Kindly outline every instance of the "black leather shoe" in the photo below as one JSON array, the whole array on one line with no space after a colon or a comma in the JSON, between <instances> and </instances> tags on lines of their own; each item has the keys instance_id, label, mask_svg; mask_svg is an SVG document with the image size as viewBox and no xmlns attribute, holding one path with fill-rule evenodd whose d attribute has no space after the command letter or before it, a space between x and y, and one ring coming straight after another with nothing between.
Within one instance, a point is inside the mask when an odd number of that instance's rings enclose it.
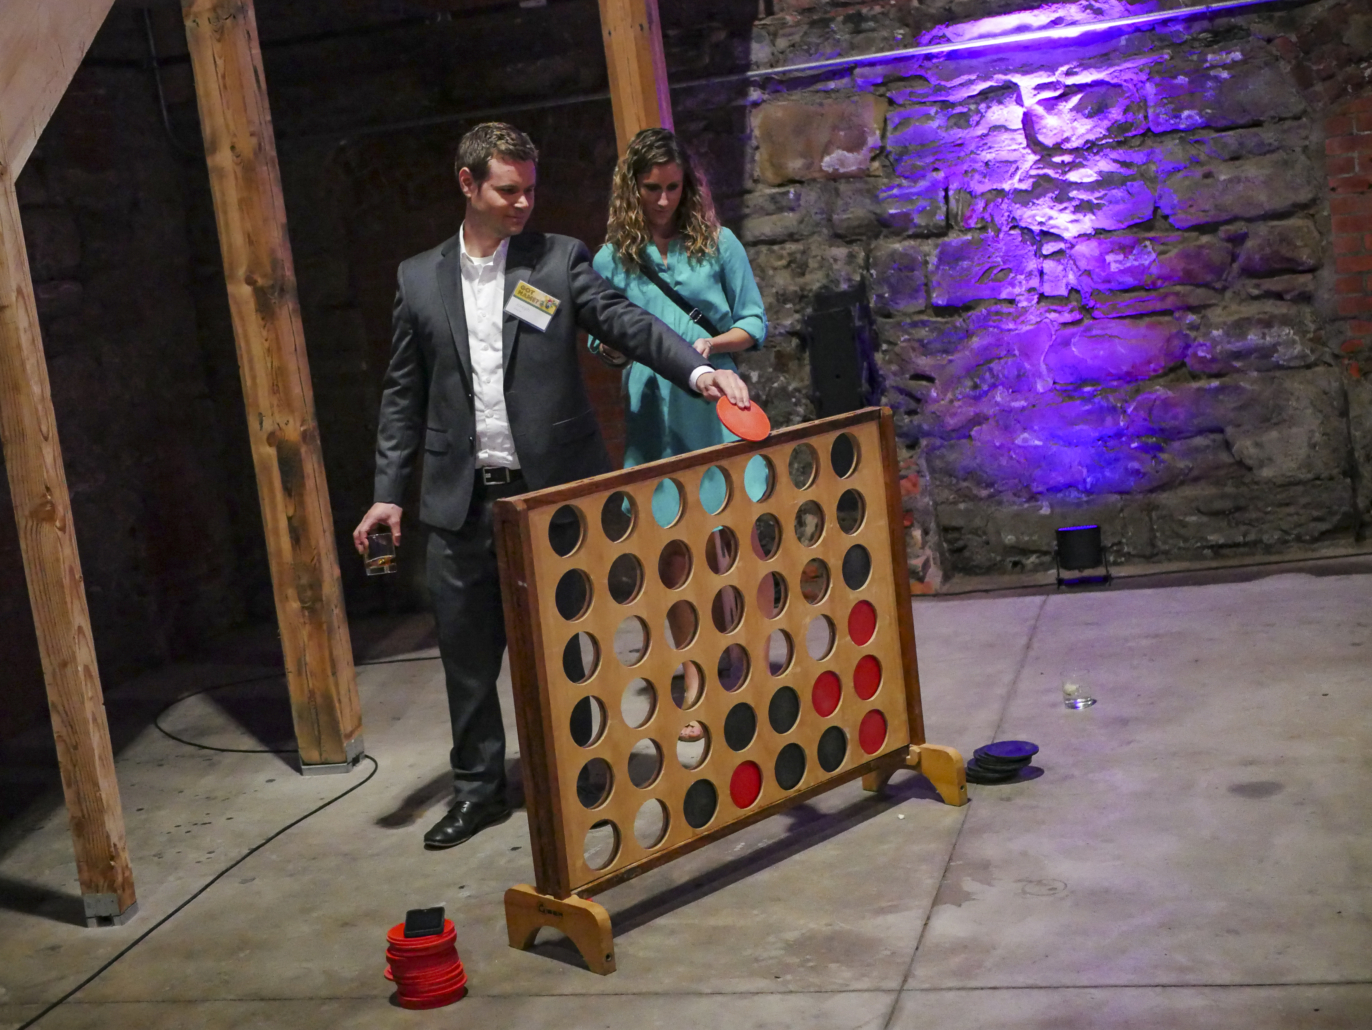
<instances>
[{"instance_id":1,"label":"black leather shoe","mask_svg":"<svg viewBox=\"0 0 1372 1030\"><path fill-rule=\"evenodd\" d=\"M456 804L424 835L424 844L427 849L438 850L454 847L468 840L482 829L505 821L511 814L511 809L502 799L488 802L463 801Z\"/></svg>"}]
</instances>

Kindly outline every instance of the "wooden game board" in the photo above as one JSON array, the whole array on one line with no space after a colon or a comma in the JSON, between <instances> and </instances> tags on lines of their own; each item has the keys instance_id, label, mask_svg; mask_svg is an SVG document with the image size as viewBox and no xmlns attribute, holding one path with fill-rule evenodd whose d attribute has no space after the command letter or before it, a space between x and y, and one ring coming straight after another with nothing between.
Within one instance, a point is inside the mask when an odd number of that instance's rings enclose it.
<instances>
[{"instance_id":1,"label":"wooden game board","mask_svg":"<svg viewBox=\"0 0 1372 1030\"><path fill-rule=\"evenodd\" d=\"M955 751L924 743L893 426L889 410L873 408L775 432L760 444L738 442L497 502L497 537L536 884L511 888L505 897L511 945L527 948L541 925L557 926L574 939L592 969L607 973L615 967L607 914L587 897L857 776L874 791L899 767L920 767L951 805L967 801L962 761ZM652 495L666 479L681 502L674 521L663 527L655 516ZM705 728L705 744L684 744L677 739L689 722ZM693 636L687 618L667 614L680 601L696 612ZM750 497L759 468L769 470L766 493ZM725 500L713 514L701 501ZM700 676L681 674L694 661Z\"/></svg>"}]
</instances>

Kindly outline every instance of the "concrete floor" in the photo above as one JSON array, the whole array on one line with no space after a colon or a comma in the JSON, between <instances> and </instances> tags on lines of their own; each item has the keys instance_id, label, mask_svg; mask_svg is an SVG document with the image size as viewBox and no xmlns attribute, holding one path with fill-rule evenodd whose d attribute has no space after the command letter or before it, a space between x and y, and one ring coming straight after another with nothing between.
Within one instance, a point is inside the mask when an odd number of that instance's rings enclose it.
<instances>
[{"instance_id":1,"label":"concrete floor","mask_svg":"<svg viewBox=\"0 0 1372 1030\"><path fill-rule=\"evenodd\" d=\"M445 805L446 718L439 676L422 620L358 626L359 650L390 662L359 669L369 751L381 765L370 783L256 853L43 1022L39 1027L369 1028L435 1026L910 1028L1293 1030L1372 1027L1372 575L1282 573L1245 583L919 602L915 607L929 740L964 750L1003 737L1039 742L1041 777L1010 786L970 786L971 805L957 810L937 803L923 778L903 773L885 799L848 786L601 895L615 922L618 972L603 979L584 970L567 943L551 939L527 954L506 947L501 902L506 886L532 880L525 821L518 817L450 853L423 852L419 836ZM0 835L0 1027L15 1027L70 989L253 844L367 774L303 780L282 756L202 752L171 741L148 724L164 702L195 687L266 677L180 703L162 720L175 734L222 747L259 747L290 732L280 681L245 648L212 663L162 670L109 699L141 915L124 929L83 929L65 816L56 795L44 794ZM472 993L452 1009L417 1014L394 1007L382 976L384 933L409 907L443 902L454 919ZM1100 703L1079 713L1061 706L1061 681L1078 675ZM24 782L23 749L8 749L7 790Z\"/></svg>"}]
</instances>

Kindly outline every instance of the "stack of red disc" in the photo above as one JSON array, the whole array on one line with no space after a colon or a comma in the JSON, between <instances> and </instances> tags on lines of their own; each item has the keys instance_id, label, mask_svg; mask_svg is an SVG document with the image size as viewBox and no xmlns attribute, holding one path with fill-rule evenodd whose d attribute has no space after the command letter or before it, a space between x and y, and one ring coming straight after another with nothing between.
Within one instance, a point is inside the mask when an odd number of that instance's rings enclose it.
<instances>
[{"instance_id":1,"label":"stack of red disc","mask_svg":"<svg viewBox=\"0 0 1372 1030\"><path fill-rule=\"evenodd\" d=\"M404 937L404 923L398 924L389 930L386 956L389 962L385 975L396 983L399 1005L410 1009L424 1009L444 1006L460 999L465 995L467 978L455 946L455 929L452 921L445 919L443 932L439 935L411 938Z\"/></svg>"}]
</instances>

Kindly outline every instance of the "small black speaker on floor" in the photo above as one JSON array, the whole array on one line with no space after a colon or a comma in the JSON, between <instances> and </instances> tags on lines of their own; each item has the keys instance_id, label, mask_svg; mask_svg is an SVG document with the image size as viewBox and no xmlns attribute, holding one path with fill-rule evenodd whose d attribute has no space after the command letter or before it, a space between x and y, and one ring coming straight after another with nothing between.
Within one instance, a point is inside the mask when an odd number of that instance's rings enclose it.
<instances>
[{"instance_id":1,"label":"small black speaker on floor","mask_svg":"<svg viewBox=\"0 0 1372 1030\"><path fill-rule=\"evenodd\" d=\"M1102 535L1099 525L1085 525L1081 526L1057 528L1056 533L1055 559L1057 570L1057 587L1097 583L1109 584L1112 579L1102 541ZM1089 572L1103 568L1103 575L1097 574L1064 577L1063 572Z\"/></svg>"}]
</instances>

